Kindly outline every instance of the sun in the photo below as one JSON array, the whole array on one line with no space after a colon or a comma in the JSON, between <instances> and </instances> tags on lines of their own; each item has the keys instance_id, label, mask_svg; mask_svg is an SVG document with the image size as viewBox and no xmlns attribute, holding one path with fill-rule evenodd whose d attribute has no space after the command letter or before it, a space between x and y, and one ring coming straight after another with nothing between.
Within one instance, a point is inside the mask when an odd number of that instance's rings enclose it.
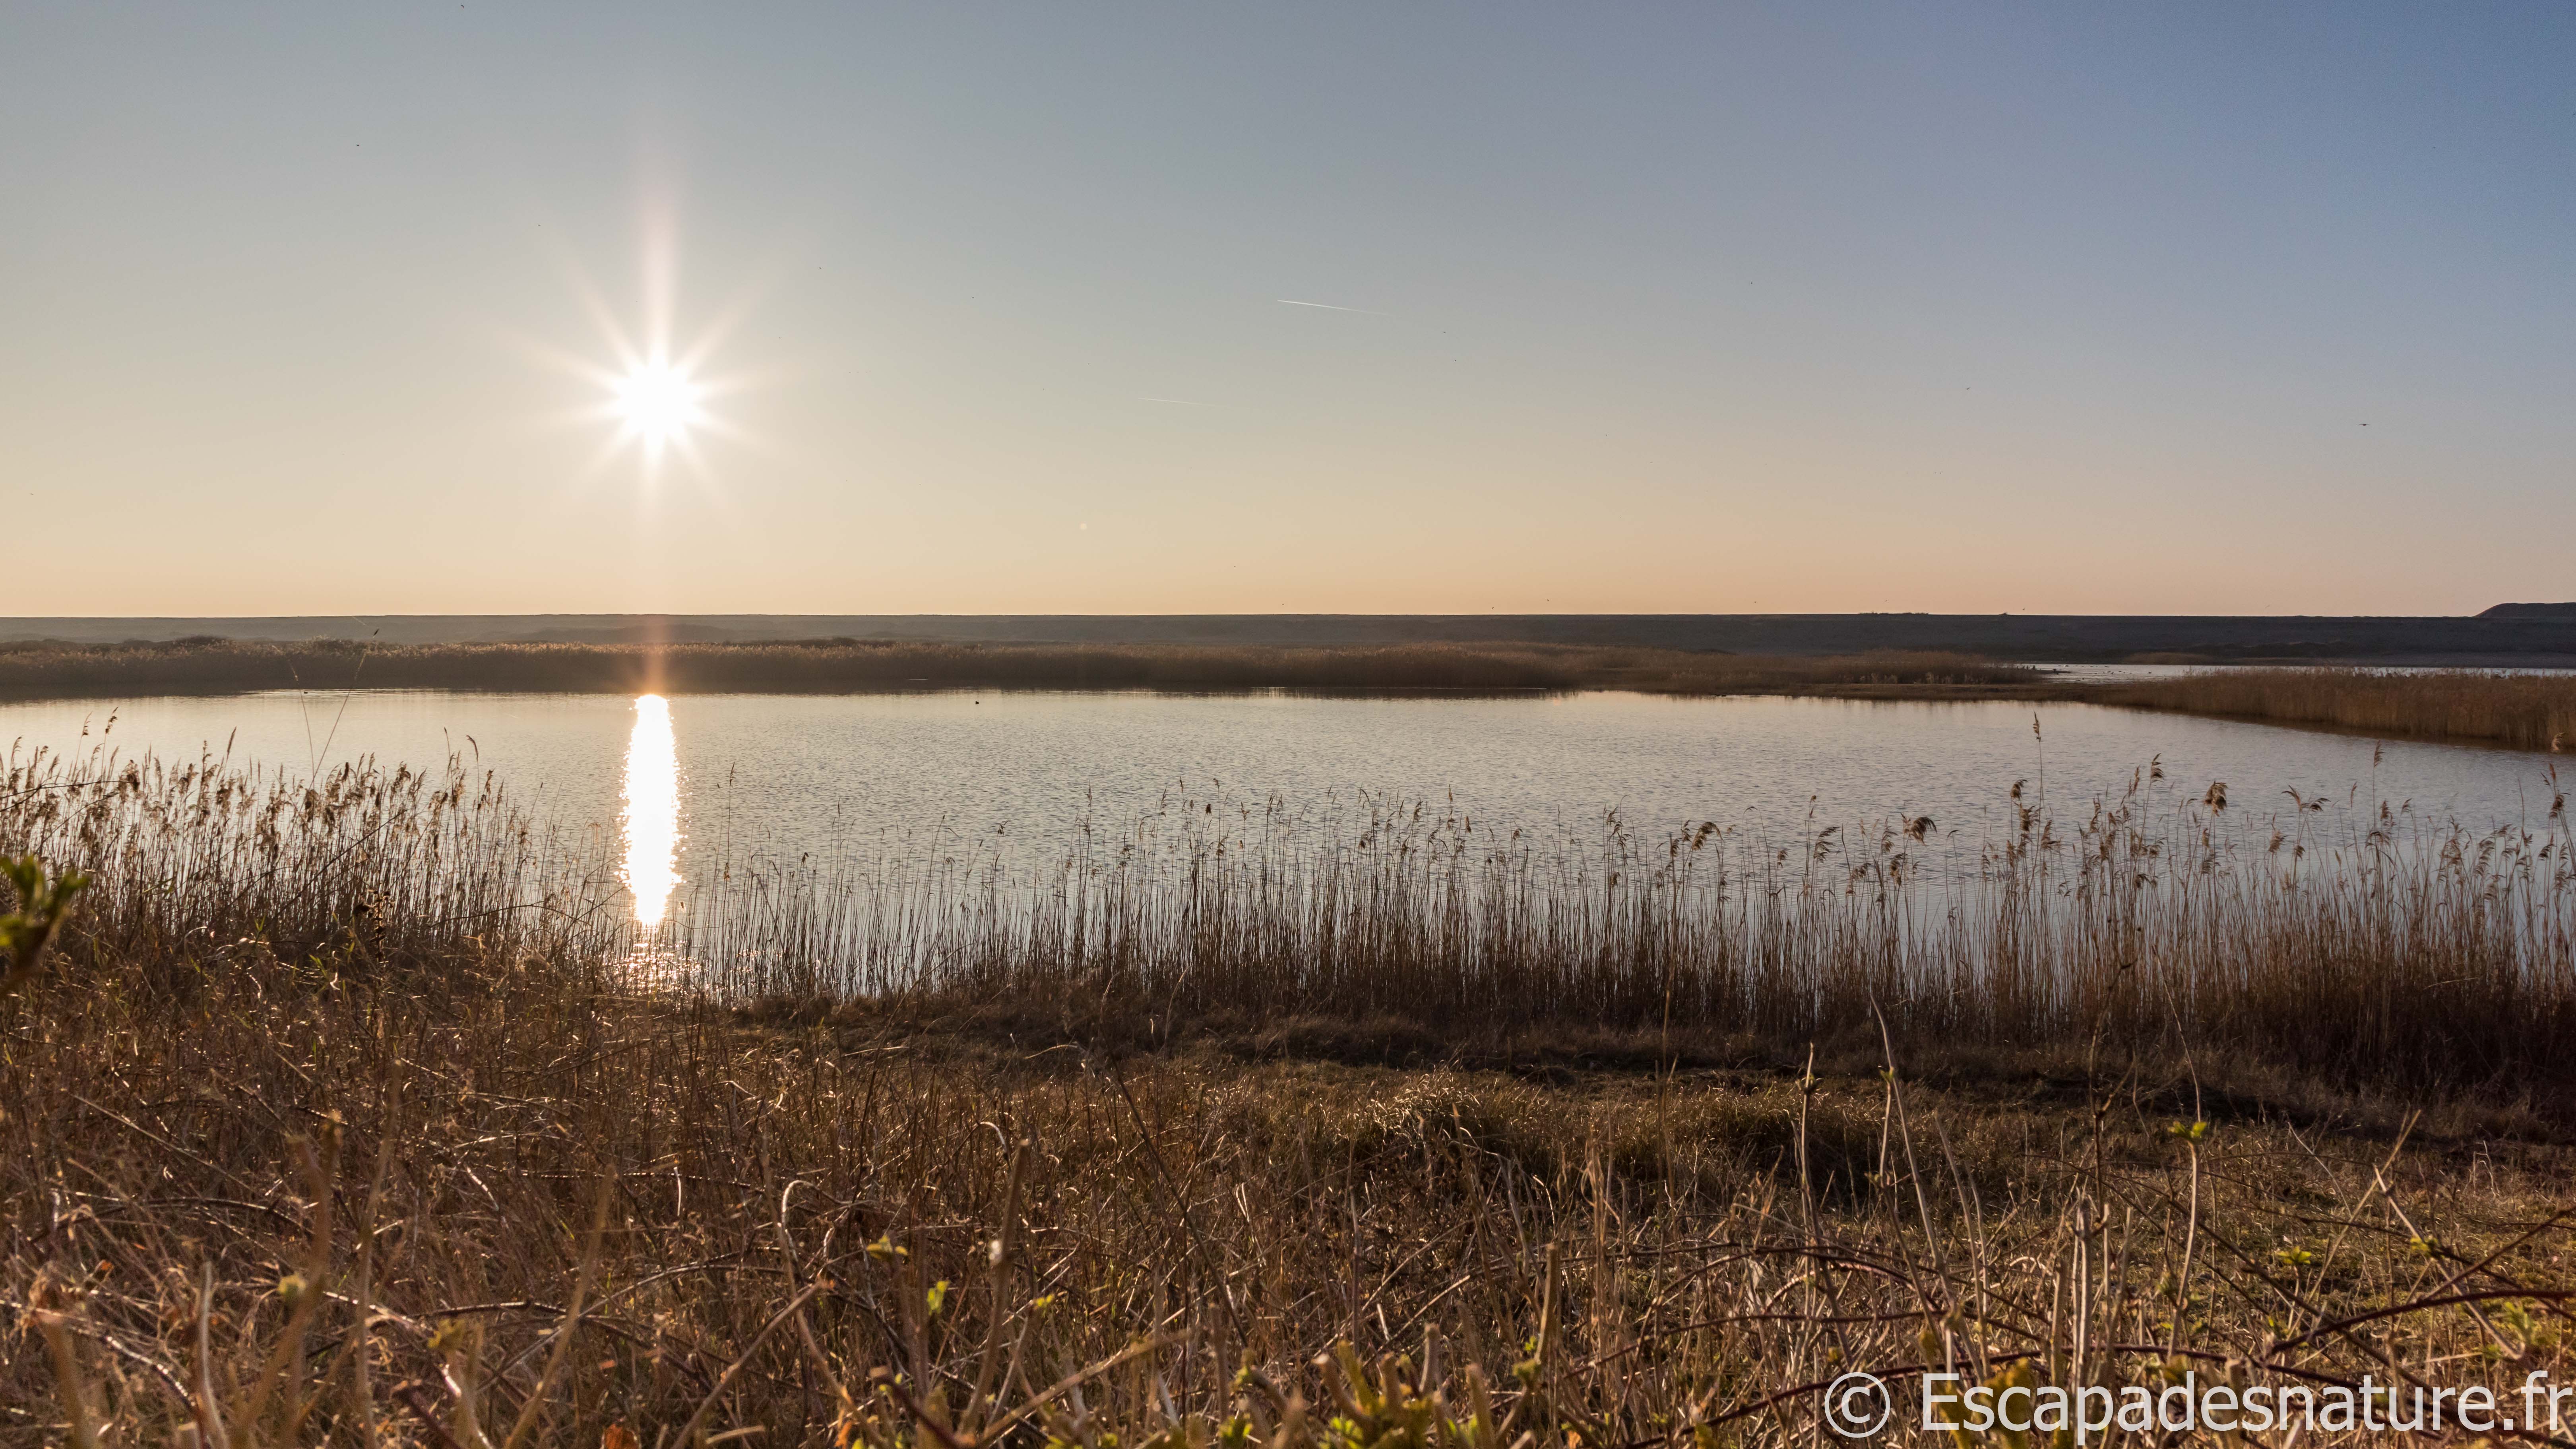
<instances>
[{"instance_id":1,"label":"sun","mask_svg":"<svg viewBox=\"0 0 2576 1449\"><path fill-rule=\"evenodd\" d=\"M757 452L767 445L731 417L733 399L764 384L767 375L720 361L729 339L749 315L756 301L756 288L682 326L677 294L676 239L667 220L648 219L640 262L641 304L630 311L614 305L577 259L563 258L573 297L598 333L598 347L580 352L531 333L512 338L531 359L579 385L559 411L549 409L549 423L596 434L597 446L571 486L580 487L610 475L624 458L641 462L634 478L640 502L653 502L675 472L694 482L710 501L723 504L717 465L725 458L708 454L711 445Z\"/></svg>"},{"instance_id":2,"label":"sun","mask_svg":"<svg viewBox=\"0 0 2576 1449\"><path fill-rule=\"evenodd\" d=\"M612 406L628 437L640 441L650 454L674 445L686 446L692 431L707 419L703 405L706 390L687 369L660 358L637 362L611 383Z\"/></svg>"}]
</instances>

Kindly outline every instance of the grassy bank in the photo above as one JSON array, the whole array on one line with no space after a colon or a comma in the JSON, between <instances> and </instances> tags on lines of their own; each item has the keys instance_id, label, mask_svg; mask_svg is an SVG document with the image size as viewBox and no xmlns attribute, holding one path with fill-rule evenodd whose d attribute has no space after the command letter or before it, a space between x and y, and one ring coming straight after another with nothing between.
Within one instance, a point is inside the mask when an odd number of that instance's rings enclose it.
<instances>
[{"instance_id":1,"label":"grassy bank","mask_svg":"<svg viewBox=\"0 0 2576 1449\"><path fill-rule=\"evenodd\" d=\"M355 687L630 693L845 692L929 687L1391 690L1499 690L1613 688L1689 694L1744 692L1943 695L2018 692L2043 686L2035 671L1947 655L1891 654L1843 658L1768 657L1536 645L1423 645L1335 648L1212 647L1165 645L985 645L822 640L788 643L636 645L542 644L378 646L342 641L284 644L249 641L200 640L105 646L20 645L0 647L0 690L24 694L109 695Z\"/></svg>"},{"instance_id":2,"label":"grassy bank","mask_svg":"<svg viewBox=\"0 0 2576 1449\"><path fill-rule=\"evenodd\" d=\"M39 762L0 782L4 839L98 874L45 969L0 1002L0 1300L24 1328L0 1366L0 1440L234 1443L667 1444L758 1429L765 1444L1350 1445L1813 1444L1820 1386L1850 1368L1978 1380L2161 1384L2169 1372L2311 1384L2517 1382L2533 1367L2568 1371L2563 1037L2568 1006L2562 838L2358 840L2387 870L2338 885L2331 838L2241 839L2224 813L2141 793L2067 826L2030 814L2002 840L1957 842L1956 883L1912 895L1940 829L1774 843L1720 833L1483 848L1464 822L1406 810L1280 831L1189 807L1120 829L1046 885L969 858L754 884L689 972L632 956L614 878L519 817L485 778L344 769L316 786L140 761L103 775ZM863 918L832 913L820 884L872 889Z\"/></svg>"},{"instance_id":3,"label":"grassy bank","mask_svg":"<svg viewBox=\"0 0 2576 1449\"><path fill-rule=\"evenodd\" d=\"M2559 751L2576 746L2576 671L2522 676L2463 671L2398 674L2358 669L2234 669L2100 687L2090 696L2102 703L2271 722L2334 726L2388 737L2480 742L2533 750Z\"/></svg>"},{"instance_id":4,"label":"grassy bank","mask_svg":"<svg viewBox=\"0 0 2576 1449\"><path fill-rule=\"evenodd\" d=\"M2518 1382L2529 1366L2565 1369L2565 1148L2495 1137L2453 1114L2404 1132L2393 1109L2305 1117L2166 1080L2073 1073L2041 1091L1934 1090L1905 1073L1792 1079L1709 1072L1552 1078L1095 1051L1011 1052L980 1043L764 1028L702 1006L650 1008L529 961L471 951L360 981L242 949L180 999L98 966L9 1010L0 1299L27 1328L0 1361L0 1443L75 1443L82 1418L119 1440L255 1443L674 1443L756 1429L768 1444L1374 1444L1390 1431L1471 1444L1812 1443L1820 1385L1858 1365L1896 1383L1947 1366L1979 1380L2162 1384L2169 1371L2311 1384Z\"/></svg>"}]
</instances>

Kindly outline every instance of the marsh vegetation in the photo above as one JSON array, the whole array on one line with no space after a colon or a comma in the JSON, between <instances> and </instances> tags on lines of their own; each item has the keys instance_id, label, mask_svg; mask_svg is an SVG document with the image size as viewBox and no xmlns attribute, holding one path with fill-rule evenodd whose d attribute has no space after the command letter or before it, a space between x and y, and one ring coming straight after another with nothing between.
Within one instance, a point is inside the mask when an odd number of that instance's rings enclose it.
<instances>
[{"instance_id":1,"label":"marsh vegetation","mask_svg":"<svg viewBox=\"0 0 2576 1449\"><path fill-rule=\"evenodd\" d=\"M2556 753L2576 745L2576 671L2508 673L2476 670L2401 672L2369 669L2241 668L2194 673L2172 678L2121 683L2101 689L2094 697L2105 703L2274 722L2331 726L2389 737L2477 742Z\"/></svg>"},{"instance_id":2,"label":"marsh vegetation","mask_svg":"<svg viewBox=\"0 0 2576 1449\"><path fill-rule=\"evenodd\" d=\"M373 645L362 641L273 642L194 639L113 645L27 644L0 646L0 690L97 696L280 689L413 688L612 693L827 693L912 688L1447 690L1481 691L1615 688L1667 693L1985 691L2043 685L2037 671L1947 654L1886 653L1844 657L1750 656L1656 649L1504 644L1433 644L1316 648L1184 645L964 644L828 639L777 643Z\"/></svg>"},{"instance_id":3,"label":"marsh vegetation","mask_svg":"<svg viewBox=\"0 0 2576 1449\"><path fill-rule=\"evenodd\" d=\"M1132 824L1043 884L957 861L888 862L870 877L765 876L724 940L637 942L612 871L526 820L485 776L347 766L316 782L138 760L102 773L40 759L0 784L6 838L96 875L44 966L0 1004L1 1294L25 1330L0 1370L7 1442L681 1444L759 1430L767 1443L1271 1445L1811 1442L1820 1386L1850 1367L2001 1382L2158 1382L2188 1370L2333 1384L2447 1382L2566 1365L2565 1033L2571 1002L2564 811L2539 832L2465 836L2391 819L2351 838L2248 835L2218 796L2027 811L1969 880L1908 883L1913 821L1864 841L1755 842L1720 831L1517 844L1426 808L1325 840L1252 821ZM855 917L812 892L855 882L878 892Z\"/></svg>"}]
</instances>

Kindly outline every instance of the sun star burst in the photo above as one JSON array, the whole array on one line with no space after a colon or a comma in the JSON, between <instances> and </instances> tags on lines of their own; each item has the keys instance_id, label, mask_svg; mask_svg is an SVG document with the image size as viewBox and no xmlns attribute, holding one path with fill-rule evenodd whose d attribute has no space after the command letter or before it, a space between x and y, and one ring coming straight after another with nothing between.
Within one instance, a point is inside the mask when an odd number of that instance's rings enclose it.
<instances>
[{"instance_id":1,"label":"sun star burst","mask_svg":"<svg viewBox=\"0 0 2576 1449\"><path fill-rule=\"evenodd\" d=\"M629 438L640 441L648 452L656 453L669 446L687 444L692 431L705 421L705 389L686 369L660 357L638 363L611 384L612 405Z\"/></svg>"}]
</instances>

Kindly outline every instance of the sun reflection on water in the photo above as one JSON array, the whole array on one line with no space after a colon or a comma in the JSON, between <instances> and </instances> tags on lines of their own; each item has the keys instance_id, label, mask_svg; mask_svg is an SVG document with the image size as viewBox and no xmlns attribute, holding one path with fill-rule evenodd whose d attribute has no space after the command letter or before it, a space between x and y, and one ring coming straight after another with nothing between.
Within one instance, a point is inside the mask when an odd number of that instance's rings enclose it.
<instances>
[{"instance_id":1,"label":"sun reflection on water","mask_svg":"<svg viewBox=\"0 0 2576 1449\"><path fill-rule=\"evenodd\" d=\"M637 926L648 935L660 929L678 880L679 818L679 773L668 703L662 696L647 694L635 699L635 719L626 756L624 787L625 883L633 897Z\"/></svg>"}]
</instances>

